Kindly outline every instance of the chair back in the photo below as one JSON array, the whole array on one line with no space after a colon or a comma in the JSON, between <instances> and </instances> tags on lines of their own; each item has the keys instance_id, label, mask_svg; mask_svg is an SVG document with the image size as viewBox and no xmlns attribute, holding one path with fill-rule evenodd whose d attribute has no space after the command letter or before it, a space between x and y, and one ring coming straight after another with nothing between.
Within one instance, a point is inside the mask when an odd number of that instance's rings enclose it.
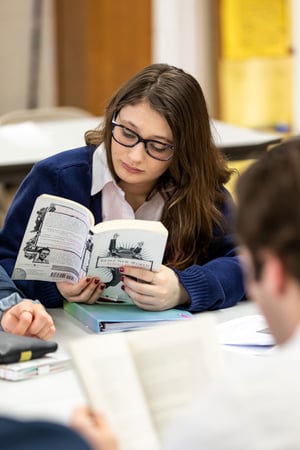
<instances>
[{"instance_id":1,"label":"chair back","mask_svg":"<svg viewBox=\"0 0 300 450\"><path fill-rule=\"evenodd\" d=\"M60 106L55 107L39 108L14 110L15 111L7 112L0 116L0 125L2 125L31 121L35 122L42 121L61 120L84 117L92 117L93 114L83 109L76 107Z\"/></svg>"}]
</instances>

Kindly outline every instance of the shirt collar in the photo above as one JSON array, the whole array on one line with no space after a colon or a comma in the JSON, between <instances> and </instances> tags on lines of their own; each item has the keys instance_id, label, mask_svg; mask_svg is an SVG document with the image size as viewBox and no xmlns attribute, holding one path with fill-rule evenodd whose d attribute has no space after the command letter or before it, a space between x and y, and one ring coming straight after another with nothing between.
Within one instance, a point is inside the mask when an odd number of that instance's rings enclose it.
<instances>
[{"instance_id":1,"label":"shirt collar","mask_svg":"<svg viewBox=\"0 0 300 450\"><path fill-rule=\"evenodd\" d=\"M122 198L121 205L118 206L118 218L130 218L123 212L120 217L120 211L124 208L124 204L128 205L125 199L123 190L118 186L109 169L107 163L106 150L103 142L95 151L93 155L92 172L92 179L91 196L95 195L101 191L107 186L104 196L104 204L103 208L105 217L110 217L111 220L112 203L115 204L116 198L113 193L115 188ZM164 199L158 191L151 199L152 200L146 202L137 210L135 215L137 219L152 220L160 220L164 205ZM114 201L111 201L113 197ZM114 188L113 190L112 184Z\"/></svg>"},{"instance_id":2,"label":"shirt collar","mask_svg":"<svg viewBox=\"0 0 300 450\"><path fill-rule=\"evenodd\" d=\"M106 150L103 142L98 146L93 155L92 172L92 181L91 194L92 196L103 190L103 187L110 182L116 183L108 167L107 161Z\"/></svg>"}]
</instances>

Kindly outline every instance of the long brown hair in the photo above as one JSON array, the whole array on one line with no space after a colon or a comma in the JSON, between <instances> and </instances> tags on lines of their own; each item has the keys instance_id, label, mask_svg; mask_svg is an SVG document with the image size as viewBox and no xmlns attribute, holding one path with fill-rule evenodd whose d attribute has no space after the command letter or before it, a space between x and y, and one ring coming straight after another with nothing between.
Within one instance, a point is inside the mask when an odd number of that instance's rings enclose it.
<instances>
[{"instance_id":1,"label":"long brown hair","mask_svg":"<svg viewBox=\"0 0 300 450\"><path fill-rule=\"evenodd\" d=\"M123 85L112 97L108 103L102 129L88 131L85 136L87 145L98 145L104 141L106 148L109 168L118 182L112 161L111 150L112 118L126 105L147 101L151 107L165 118L172 132L175 150L171 164L167 170L162 176L156 188L164 196L165 204L161 220L170 232L165 255L165 263L173 266L179 269L183 269L193 264L199 264L204 261L208 247L213 237L215 226L222 230L222 218L218 208L224 200L222 185L229 180L231 173L219 150L215 147L212 138L208 113L204 96L200 86L196 79L181 69L165 64L153 64L143 69Z\"/></svg>"}]
</instances>

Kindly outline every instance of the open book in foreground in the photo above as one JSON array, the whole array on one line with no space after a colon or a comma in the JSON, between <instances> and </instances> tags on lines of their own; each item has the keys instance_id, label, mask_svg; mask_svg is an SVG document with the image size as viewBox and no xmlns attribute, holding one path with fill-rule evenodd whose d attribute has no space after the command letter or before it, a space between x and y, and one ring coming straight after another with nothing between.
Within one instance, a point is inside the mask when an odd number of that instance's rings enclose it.
<instances>
[{"instance_id":1,"label":"open book in foreground","mask_svg":"<svg viewBox=\"0 0 300 450\"><path fill-rule=\"evenodd\" d=\"M159 271L162 261L168 235L168 231L160 221L135 220L115 220L103 222L95 225L93 214L84 206L76 202L60 197L44 194L37 198L26 229L12 275L12 279L23 279L49 281L69 281L75 283L87 275L99 277L106 285L102 295L105 299L130 302L130 298L121 288L122 283L119 267L128 265L155 271Z\"/></svg>"},{"instance_id":2,"label":"open book in foreground","mask_svg":"<svg viewBox=\"0 0 300 450\"><path fill-rule=\"evenodd\" d=\"M171 321L189 319L193 319L193 315L187 311L176 309L171 309L163 311L148 311L140 308L133 304L126 303L120 304L104 302L91 305L80 303L72 303L64 301L64 310L81 322L91 330L97 333L110 332L115 332L155 326Z\"/></svg>"},{"instance_id":3,"label":"open book in foreground","mask_svg":"<svg viewBox=\"0 0 300 450\"><path fill-rule=\"evenodd\" d=\"M92 408L105 414L118 438L121 450L157 450L164 432L172 420L179 415L222 369L221 347L218 342L214 317L211 313L201 313L196 319L164 325L156 328L104 335L93 335L72 341L68 348L76 371Z\"/></svg>"}]
</instances>

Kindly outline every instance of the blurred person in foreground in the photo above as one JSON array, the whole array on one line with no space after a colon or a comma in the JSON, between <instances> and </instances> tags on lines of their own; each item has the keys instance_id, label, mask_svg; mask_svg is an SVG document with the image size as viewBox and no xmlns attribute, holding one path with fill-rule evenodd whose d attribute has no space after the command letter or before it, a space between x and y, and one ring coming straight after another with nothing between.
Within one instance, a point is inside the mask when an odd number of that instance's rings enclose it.
<instances>
[{"instance_id":1,"label":"blurred person in foreground","mask_svg":"<svg viewBox=\"0 0 300 450\"><path fill-rule=\"evenodd\" d=\"M250 298L255 301L266 319L270 330L278 345L272 354L259 359L257 368L248 365L237 374L231 372L211 384L180 417L175 421L167 432L162 446L163 450L200 450L261 450L298 450L300 446L300 429L299 425L300 405L300 207L300 138L293 138L278 145L266 153L242 174L237 184L237 197L236 228L240 246L240 255L244 270L246 289ZM73 424L93 445L93 450L107 450L101 443L97 444L97 427L89 429L83 426L84 421L76 413Z\"/></svg>"}]
</instances>

